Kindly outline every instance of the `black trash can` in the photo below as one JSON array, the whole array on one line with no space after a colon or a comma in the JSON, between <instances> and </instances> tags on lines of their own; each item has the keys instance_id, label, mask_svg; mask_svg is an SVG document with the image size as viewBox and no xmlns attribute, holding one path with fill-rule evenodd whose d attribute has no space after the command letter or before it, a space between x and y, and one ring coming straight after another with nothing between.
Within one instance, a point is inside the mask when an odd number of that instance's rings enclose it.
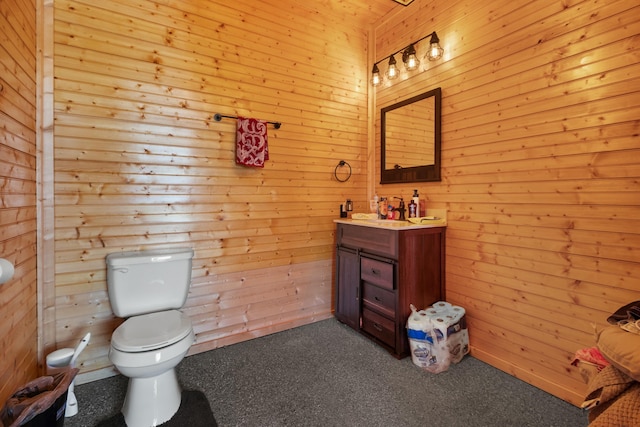
<instances>
[{"instance_id":1,"label":"black trash can","mask_svg":"<svg viewBox=\"0 0 640 427\"><path fill-rule=\"evenodd\" d=\"M6 402L0 413L0 418L5 427L64 427L64 422L68 388L78 371L78 368L68 368L53 375L40 377L19 388Z\"/></svg>"},{"instance_id":2,"label":"black trash can","mask_svg":"<svg viewBox=\"0 0 640 427\"><path fill-rule=\"evenodd\" d=\"M59 397L55 400L54 404L25 423L19 425L25 427L64 427L66 404L68 392L65 391L64 394Z\"/></svg>"}]
</instances>

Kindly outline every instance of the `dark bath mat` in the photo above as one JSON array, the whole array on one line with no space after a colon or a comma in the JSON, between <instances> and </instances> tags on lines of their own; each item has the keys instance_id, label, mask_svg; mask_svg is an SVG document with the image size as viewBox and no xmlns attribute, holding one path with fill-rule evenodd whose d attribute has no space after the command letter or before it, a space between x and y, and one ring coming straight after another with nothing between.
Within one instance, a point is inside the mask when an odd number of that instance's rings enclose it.
<instances>
[{"instance_id":1,"label":"dark bath mat","mask_svg":"<svg viewBox=\"0 0 640 427\"><path fill-rule=\"evenodd\" d=\"M217 424L210 408L209 402L204 394L199 391L188 391L186 390L182 392L180 407L174 416L168 421L158 427L217 427ZM119 412L118 414L100 422L96 427L127 427L123 415Z\"/></svg>"}]
</instances>

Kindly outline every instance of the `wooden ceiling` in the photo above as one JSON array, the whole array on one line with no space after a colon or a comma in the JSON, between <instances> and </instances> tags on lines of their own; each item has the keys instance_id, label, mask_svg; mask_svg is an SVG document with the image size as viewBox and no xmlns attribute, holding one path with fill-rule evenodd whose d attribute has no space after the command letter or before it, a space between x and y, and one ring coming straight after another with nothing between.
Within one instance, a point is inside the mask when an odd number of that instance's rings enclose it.
<instances>
[{"instance_id":1,"label":"wooden ceiling","mask_svg":"<svg viewBox=\"0 0 640 427\"><path fill-rule=\"evenodd\" d=\"M316 13L322 14L329 10L343 17L348 19L356 25L365 28L377 22L383 17L389 14L402 9L405 7L394 0L316 0L312 2L306 2L305 7L311 9Z\"/></svg>"},{"instance_id":2,"label":"wooden ceiling","mask_svg":"<svg viewBox=\"0 0 640 427\"><path fill-rule=\"evenodd\" d=\"M376 22L380 19L388 14L405 7L392 0L345 0L340 3L345 3L347 7L353 10L362 17L367 17L368 25Z\"/></svg>"}]
</instances>

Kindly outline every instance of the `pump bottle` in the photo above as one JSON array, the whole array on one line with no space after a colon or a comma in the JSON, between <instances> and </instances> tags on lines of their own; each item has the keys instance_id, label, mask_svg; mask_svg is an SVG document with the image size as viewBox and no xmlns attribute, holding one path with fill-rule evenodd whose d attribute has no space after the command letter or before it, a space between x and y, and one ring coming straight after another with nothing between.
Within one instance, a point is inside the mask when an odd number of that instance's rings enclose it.
<instances>
[{"instance_id":1,"label":"pump bottle","mask_svg":"<svg viewBox=\"0 0 640 427\"><path fill-rule=\"evenodd\" d=\"M415 206L416 217L421 217L422 215L418 190L414 188L414 192L412 198L412 202L416 207Z\"/></svg>"},{"instance_id":2,"label":"pump bottle","mask_svg":"<svg viewBox=\"0 0 640 427\"><path fill-rule=\"evenodd\" d=\"M413 198L408 205L409 209L409 215L408 213L409 218L414 218L418 217L417 211L418 209L418 205L414 202Z\"/></svg>"},{"instance_id":3,"label":"pump bottle","mask_svg":"<svg viewBox=\"0 0 640 427\"><path fill-rule=\"evenodd\" d=\"M387 219L388 210L387 199L386 197L381 197L379 200L378 219Z\"/></svg>"}]
</instances>

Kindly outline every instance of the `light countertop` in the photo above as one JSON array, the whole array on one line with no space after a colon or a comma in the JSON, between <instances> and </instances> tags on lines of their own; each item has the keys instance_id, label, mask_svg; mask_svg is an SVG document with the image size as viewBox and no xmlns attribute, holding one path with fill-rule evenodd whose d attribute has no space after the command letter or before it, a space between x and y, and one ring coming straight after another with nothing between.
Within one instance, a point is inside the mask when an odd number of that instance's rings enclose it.
<instances>
[{"instance_id":1,"label":"light countertop","mask_svg":"<svg viewBox=\"0 0 640 427\"><path fill-rule=\"evenodd\" d=\"M444 209L434 209L432 210L427 210L427 216L422 218L438 218L436 219L423 219L419 225L408 221L392 220L370 219L359 217L365 217L368 215L358 214L353 214L351 218L344 218L334 219L335 223L347 224L361 226L399 230L406 230L422 228L447 227L446 210Z\"/></svg>"}]
</instances>

